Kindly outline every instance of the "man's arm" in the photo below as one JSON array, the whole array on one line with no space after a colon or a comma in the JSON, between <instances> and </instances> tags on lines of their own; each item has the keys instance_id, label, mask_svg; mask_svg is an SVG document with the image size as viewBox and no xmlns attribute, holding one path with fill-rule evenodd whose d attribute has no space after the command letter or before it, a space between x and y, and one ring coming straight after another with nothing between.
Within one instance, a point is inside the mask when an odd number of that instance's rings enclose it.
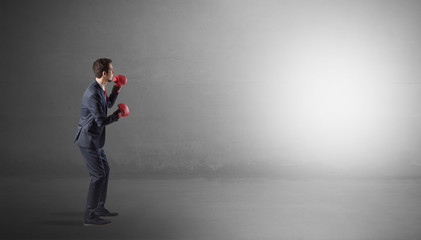
<instances>
[{"instance_id":1,"label":"man's arm","mask_svg":"<svg viewBox=\"0 0 421 240\"><path fill-rule=\"evenodd\" d=\"M118 121L118 117L114 114L110 115L111 116L106 116L106 113L101 105L101 100L100 100L98 95L92 95L88 100L88 108L98 126L102 127L112 123L116 121Z\"/></svg>"},{"instance_id":2,"label":"man's arm","mask_svg":"<svg viewBox=\"0 0 421 240\"><path fill-rule=\"evenodd\" d=\"M110 95L107 99L107 106L108 108L112 108L118 96L119 92L115 91L113 90L115 89L113 89Z\"/></svg>"},{"instance_id":3,"label":"man's arm","mask_svg":"<svg viewBox=\"0 0 421 240\"><path fill-rule=\"evenodd\" d=\"M107 106L108 108L112 108L116 100L121 87L127 83L127 78L123 75L118 75L113 78L114 85L111 93L107 101Z\"/></svg>"}]
</instances>

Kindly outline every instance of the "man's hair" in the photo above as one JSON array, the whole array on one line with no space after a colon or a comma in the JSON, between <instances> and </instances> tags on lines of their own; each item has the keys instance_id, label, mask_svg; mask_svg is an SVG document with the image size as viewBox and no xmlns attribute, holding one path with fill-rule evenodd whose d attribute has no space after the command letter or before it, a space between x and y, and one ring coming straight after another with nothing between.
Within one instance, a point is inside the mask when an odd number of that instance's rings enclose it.
<instances>
[{"instance_id":1,"label":"man's hair","mask_svg":"<svg viewBox=\"0 0 421 240\"><path fill-rule=\"evenodd\" d=\"M103 71L105 71L108 75L109 67L110 63L112 63L112 60L107 58L99 58L101 59L97 59L93 64L93 71L96 78L101 78L102 76Z\"/></svg>"}]
</instances>

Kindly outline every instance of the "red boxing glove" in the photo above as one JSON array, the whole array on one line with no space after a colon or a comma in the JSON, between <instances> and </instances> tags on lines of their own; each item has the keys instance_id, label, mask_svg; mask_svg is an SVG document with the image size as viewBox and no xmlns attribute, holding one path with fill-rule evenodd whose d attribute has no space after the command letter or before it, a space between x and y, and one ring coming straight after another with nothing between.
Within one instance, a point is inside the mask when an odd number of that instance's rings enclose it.
<instances>
[{"instance_id":1,"label":"red boxing glove","mask_svg":"<svg viewBox=\"0 0 421 240\"><path fill-rule=\"evenodd\" d=\"M113 88L113 92L114 91L118 93L120 92L120 90L121 86L125 85L127 82L127 78L125 76L121 75L118 75L113 78L113 82L115 83Z\"/></svg>"},{"instance_id":2,"label":"red boxing glove","mask_svg":"<svg viewBox=\"0 0 421 240\"><path fill-rule=\"evenodd\" d=\"M120 87L126 84L127 82L127 78L123 75L118 75L113 78L113 82L115 83L115 86Z\"/></svg>"},{"instance_id":3,"label":"red boxing glove","mask_svg":"<svg viewBox=\"0 0 421 240\"><path fill-rule=\"evenodd\" d=\"M118 110L116 110L113 114L118 116L118 119L122 117L127 117L129 114L129 109L127 105L122 103L121 103L119 104L118 105Z\"/></svg>"},{"instance_id":4,"label":"red boxing glove","mask_svg":"<svg viewBox=\"0 0 421 240\"><path fill-rule=\"evenodd\" d=\"M127 105L122 103L121 103L119 104L118 105L118 111L119 109L121 113L120 117L123 116L123 117L127 117L129 114L129 109Z\"/></svg>"}]
</instances>

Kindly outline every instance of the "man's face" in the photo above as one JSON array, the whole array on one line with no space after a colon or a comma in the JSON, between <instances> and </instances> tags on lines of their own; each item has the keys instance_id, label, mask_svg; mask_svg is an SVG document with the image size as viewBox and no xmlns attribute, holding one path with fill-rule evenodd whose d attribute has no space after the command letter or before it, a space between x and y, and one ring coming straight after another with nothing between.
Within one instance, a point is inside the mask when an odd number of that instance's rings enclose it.
<instances>
[{"instance_id":1,"label":"man's face","mask_svg":"<svg viewBox=\"0 0 421 240\"><path fill-rule=\"evenodd\" d=\"M112 64L110 62L108 73L106 75L106 79L109 81L107 82L111 82L113 80L114 72Z\"/></svg>"}]
</instances>

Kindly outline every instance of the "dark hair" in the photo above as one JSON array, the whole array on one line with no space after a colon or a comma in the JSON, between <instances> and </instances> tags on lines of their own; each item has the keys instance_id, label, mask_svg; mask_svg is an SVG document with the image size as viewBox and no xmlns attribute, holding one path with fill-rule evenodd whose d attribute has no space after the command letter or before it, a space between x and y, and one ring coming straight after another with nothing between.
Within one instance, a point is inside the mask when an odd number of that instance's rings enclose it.
<instances>
[{"instance_id":1,"label":"dark hair","mask_svg":"<svg viewBox=\"0 0 421 240\"><path fill-rule=\"evenodd\" d=\"M101 78L102 76L103 71L105 71L107 74L109 70L109 66L111 62L112 64L112 60L107 58L99 58L101 59L97 59L93 64L93 71L96 78Z\"/></svg>"}]
</instances>

